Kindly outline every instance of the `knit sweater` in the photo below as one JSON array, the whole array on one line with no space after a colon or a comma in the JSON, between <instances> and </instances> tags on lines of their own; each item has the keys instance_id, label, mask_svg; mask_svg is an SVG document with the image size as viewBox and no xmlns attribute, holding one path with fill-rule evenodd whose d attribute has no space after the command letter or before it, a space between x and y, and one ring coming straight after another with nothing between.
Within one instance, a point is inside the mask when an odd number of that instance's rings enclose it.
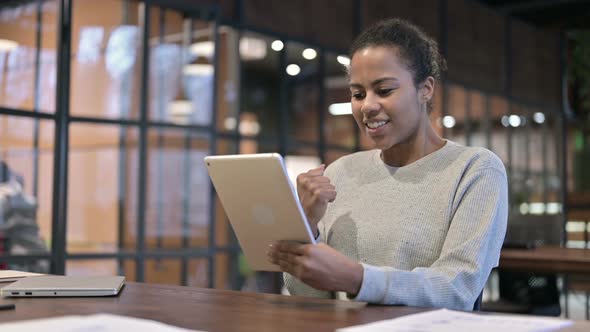
<instances>
[{"instance_id":1,"label":"knit sweater","mask_svg":"<svg viewBox=\"0 0 590 332\"><path fill-rule=\"evenodd\" d=\"M442 148L404 167L390 167L380 159L380 150L358 152L341 158L327 167L325 174L336 187L337 196L318 225L321 241L363 265L363 278L360 290L354 300L380 304L438 307L470 311L486 282L492 268L498 265L500 250L505 236L508 209L506 172L500 159L490 151L479 147L465 147L448 140ZM323 297L334 297L335 294L313 289L285 272L285 284L292 295Z\"/></svg>"}]
</instances>

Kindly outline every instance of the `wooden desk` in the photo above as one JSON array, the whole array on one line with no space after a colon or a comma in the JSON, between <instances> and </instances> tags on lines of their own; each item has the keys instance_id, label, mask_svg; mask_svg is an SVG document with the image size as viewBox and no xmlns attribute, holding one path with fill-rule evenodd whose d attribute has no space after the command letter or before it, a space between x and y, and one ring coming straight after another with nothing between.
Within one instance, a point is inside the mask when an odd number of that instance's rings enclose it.
<instances>
[{"instance_id":1,"label":"wooden desk","mask_svg":"<svg viewBox=\"0 0 590 332\"><path fill-rule=\"evenodd\" d=\"M499 266L502 269L525 271L544 272L570 274L590 274L590 250L584 249L564 248L556 246L543 246L533 249L502 249Z\"/></svg>"},{"instance_id":2,"label":"wooden desk","mask_svg":"<svg viewBox=\"0 0 590 332\"><path fill-rule=\"evenodd\" d=\"M333 331L337 328L371 322L426 311L432 309L392 306L365 306L352 302L263 294L138 283L129 282L118 297L94 298L35 298L5 299L0 301L16 303L16 310L0 310L0 322L78 314L110 313L149 319L181 327L209 331ZM576 322L574 326L564 330L577 332L590 331L590 323Z\"/></svg>"}]
</instances>

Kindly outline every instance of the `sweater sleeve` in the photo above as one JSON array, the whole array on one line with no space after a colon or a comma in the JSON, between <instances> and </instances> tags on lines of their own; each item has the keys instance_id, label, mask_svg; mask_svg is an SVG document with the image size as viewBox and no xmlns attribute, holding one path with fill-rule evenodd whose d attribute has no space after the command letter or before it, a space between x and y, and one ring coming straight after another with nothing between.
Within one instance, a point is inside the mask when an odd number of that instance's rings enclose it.
<instances>
[{"instance_id":1,"label":"sweater sleeve","mask_svg":"<svg viewBox=\"0 0 590 332\"><path fill-rule=\"evenodd\" d=\"M430 267L417 267L410 271L399 270L391 267L363 264L364 273L360 291L354 299L360 301L383 304L399 304L412 306L435 307L464 310L472 310L475 301L483 288L492 268L497 266L506 228L508 211L506 174L502 166L498 167L488 167L466 174L459 185L453 201L451 222L439 257Z\"/></svg>"}]
</instances>

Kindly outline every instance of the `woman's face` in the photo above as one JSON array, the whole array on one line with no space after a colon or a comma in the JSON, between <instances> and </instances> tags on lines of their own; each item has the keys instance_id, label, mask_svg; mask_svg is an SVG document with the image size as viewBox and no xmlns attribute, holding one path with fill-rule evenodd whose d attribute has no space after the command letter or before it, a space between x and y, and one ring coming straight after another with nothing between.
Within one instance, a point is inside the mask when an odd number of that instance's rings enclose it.
<instances>
[{"instance_id":1,"label":"woman's face","mask_svg":"<svg viewBox=\"0 0 590 332\"><path fill-rule=\"evenodd\" d=\"M387 47L369 47L357 51L353 56L349 70L352 111L355 119L362 132L368 135L375 143L376 147L382 150L386 150L399 144L411 141L422 126L424 121L428 121L426 114L426 102L433 95L427 90L425 95L422 88L417 90L414 84L412 74L399 57L395 48Z\"/></svg>"}]
</instances>

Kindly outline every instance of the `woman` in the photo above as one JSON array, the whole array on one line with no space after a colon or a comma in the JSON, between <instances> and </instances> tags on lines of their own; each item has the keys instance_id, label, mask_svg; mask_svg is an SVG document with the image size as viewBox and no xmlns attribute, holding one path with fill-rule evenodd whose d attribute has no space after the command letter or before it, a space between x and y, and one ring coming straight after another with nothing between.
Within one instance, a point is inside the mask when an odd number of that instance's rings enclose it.
<instances>
[{"instance_id":1,"label":"woman","mask_svg":"<svg viewBox=\"0 0 590 332\"><path fill-rule=\"evenodd\" d=\"M482 148L466 147L441 138L432 127L428 117L436 83L445 64L438 52L436 43L418 28L403 20L392 19L380 22L363 32L351 46L349 74L353 115L362 132L371 138L377 149L355 153L341 158L324 170L324 165L300 175L297 180L298 194L313 231L318 237L319 244L311 245L282 242L269 245L269 261L280 266L285 273L285 282L290 294L333 298L335 292L343 292L351 299L373 303L437 307L470 311L482 290L492 268L497 266L507 222L507 180L503 163L491 152Z\"/></svg>"}]
</instances>

